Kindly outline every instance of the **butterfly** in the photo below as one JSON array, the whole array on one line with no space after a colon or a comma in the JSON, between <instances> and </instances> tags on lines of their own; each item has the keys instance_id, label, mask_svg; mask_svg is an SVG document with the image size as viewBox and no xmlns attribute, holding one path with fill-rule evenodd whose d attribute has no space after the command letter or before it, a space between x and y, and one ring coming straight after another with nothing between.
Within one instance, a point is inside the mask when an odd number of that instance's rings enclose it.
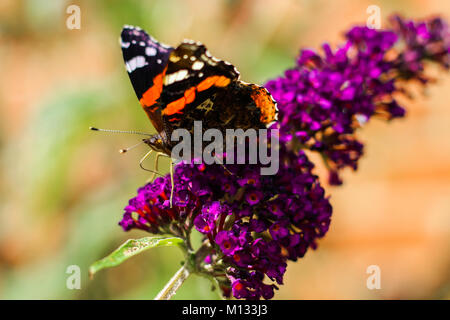
<instances>
[{"instance_id":1,"label":"butterfly","mask_svg":"<svg viewBox=\"0 0 450 320\"><path fill-rule=\"evenodd\" d=\"M172 148L178 142L173 142L171 138L173 131L181 128L193 133L194 121L202 121L202 130L205 131L214 127L224 133L226 129L256 129L269 127L277 118L277 111L276 103L269 92L264 87L239 81L240 74L232 64L214 57L202 43L186 39L175 48L159 42L139 27L125 26L121 33L120 42L126 69L139 102L146 113L157 132L145 141L152 149L170 156Z\"/></svg>"}]
</instances>

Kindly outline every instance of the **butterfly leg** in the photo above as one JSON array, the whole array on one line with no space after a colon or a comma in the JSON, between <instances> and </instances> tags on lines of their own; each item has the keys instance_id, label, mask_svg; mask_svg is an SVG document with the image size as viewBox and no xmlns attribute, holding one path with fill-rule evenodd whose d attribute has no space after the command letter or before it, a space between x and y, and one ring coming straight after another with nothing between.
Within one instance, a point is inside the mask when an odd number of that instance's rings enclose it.
<instances>
[{"instance_id":1,"label":"butterfly leg","mask_svg":"<svg viewBox=\"0 0 450 320\"><path fill-rule=\"evenodd\" d=\"M158 152L156 155L156 162L160 156L166 157L170 159L170 182L171 186L170 191L170 206L172 209L173 196L173 192L175 184L174 185L173 174L173 161L172 157L162 152ZM156 165L158 165L157 162L156 163ZM158 169L157 166L156 169Z\"/></svg>"},{"instance_id":2,"label":"butterfly leg","mask_svg":"<svg viewBox=\"0 0 450 320\"><path fill-rule=\"evenodd\" d=\"M170 160L170 170L171 186L170 203L170 208L172 208L173 197L174 191L174 181L173 162L171 157Z\"/></svg>"},{"instance_id":3,"label":"butterfly leg","mask_svg":"<svg viewBox=\"0 0 450 320\"><path fill-rule=\"evenodd\" d=\"M149 157L154 150L151 149L148 153L143 156L145 157L142 157L139 163L140 167L144 170L147 171L152 172L154 178L155 173L156 174L162 176L163 176L162 174L156 171L146 168L143 166L143 162Z\"/></svg>"},{"instance_id":4,"label":"butterfly leg","mask_svg":"<svg viewBox=\"0 0 450 320\"><path fill-rule=\"evenodd\" d=\"M214 157L216 159L216 163L220 164L224 169L227 172L231 175L235 175L223 164L223 161L219 159L215 154Z\"/></svg>"},{"instance_id":5,"label":"butterfly leg","mask_svg":"<svg viewBox=\"0 0 450 320\"><path fill-rule=\"evenodd\" d=\"M164 153L160 152L159 151L156 155L155 161L155 170L145 168L143 165L143 163L150 155L154 150L150 150L140 161L140 167L144 170L151 172L152 172L152 176L146 181L149 182L154 178L156 174L161 176L162 177L164 176L160 173L156 171L154 171L158 169L158 161L160 156L165 156L170 158L171 159L170 164L170 169L171 185L170 206L172 208L173 197L174 189L174 185L173 166L173 162L172 158Z\"/></svg>"},{"instance_id":6,"label":"butterfly leg","mask_svg":"<svg viewBox=\"0 0 450 320\"><path fill-rule=\"evenodd\" d=\"M160 176L164 176L158 172L159 161L159 157L164 156L165 156L165 154L160 152L157 152L155 157L154 168L155 170L150 177L150 178L147 179L147 182L149 182L153 181L156 175L159 174Z\"/></svg>"}]
</instances>

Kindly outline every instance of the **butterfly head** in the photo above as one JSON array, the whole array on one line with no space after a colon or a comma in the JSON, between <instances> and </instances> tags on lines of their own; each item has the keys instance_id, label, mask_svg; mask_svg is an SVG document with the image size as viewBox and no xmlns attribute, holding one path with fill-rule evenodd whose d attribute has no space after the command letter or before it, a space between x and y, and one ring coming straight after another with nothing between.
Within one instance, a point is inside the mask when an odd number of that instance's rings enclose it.
<instances>
[{"instance_id":1,"label":"butterfly head","mask_svg":"<svg viewBox=\"0 0 450 320\"><path fill-rule=\"evenodd\" d=\"M149 138L143 139L143 142L149 146L154 150L158 152L161 152L166 154L170 156L171 152L167 145L159 134L155 134Z\"/></svg>"}]
</instances>

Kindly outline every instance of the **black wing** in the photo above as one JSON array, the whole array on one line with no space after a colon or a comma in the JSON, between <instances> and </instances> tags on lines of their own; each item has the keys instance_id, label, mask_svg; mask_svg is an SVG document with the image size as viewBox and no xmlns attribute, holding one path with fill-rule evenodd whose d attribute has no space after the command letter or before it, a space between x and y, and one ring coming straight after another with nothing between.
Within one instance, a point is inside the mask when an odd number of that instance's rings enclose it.
<instances>
[{"instance_id":1,"label":"black wing","mask_svg":"<svg viewBox=\"0 0 450 320\"><path fill-rule=\"evenodd\" d=\"M161 94L163 81L170 54L174 49L171 47L160 43L150 36L144 31L138 27L124 26L121 34L120 43L127 71L136 94L141 104L159 133L162 129L162 123L160 111L157 102Z\"/></svg>"}]
</instances>

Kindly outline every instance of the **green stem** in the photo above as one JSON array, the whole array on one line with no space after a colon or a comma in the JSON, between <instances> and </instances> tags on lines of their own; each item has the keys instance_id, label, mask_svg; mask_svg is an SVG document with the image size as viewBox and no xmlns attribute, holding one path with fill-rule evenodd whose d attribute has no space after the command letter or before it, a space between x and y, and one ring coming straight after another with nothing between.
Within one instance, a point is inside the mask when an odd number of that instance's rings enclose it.
<instances>
[{"instance_id":1,"label":"green stem","mask_svg":"<svg viewBox=\"0 0 450 320\"><path fill-rule=\"evenodd\" d=\"M207 245L203 244L197 251L198 252L192 253L185 245L184 247L186 258L186 262L175 274L158 294L154 300L169 300L174 295L184 282L192 273L196 273L202 275L202 273L199 269L200 264L205 258L207 254L211 252L211 247Z\"/></svg>"},{"instance_id":2,"label":"green stem","mask_svg":"<svg viewBox=\"0 0 450 320\"><path fill-rule=\"evenodd\" d=\"M186 264L179 269L166 285L158 294L155 298L154 300L167 300L171 299L171 298L181 286L191 273L188 268Z\"/></svg>"}]
</instances>

